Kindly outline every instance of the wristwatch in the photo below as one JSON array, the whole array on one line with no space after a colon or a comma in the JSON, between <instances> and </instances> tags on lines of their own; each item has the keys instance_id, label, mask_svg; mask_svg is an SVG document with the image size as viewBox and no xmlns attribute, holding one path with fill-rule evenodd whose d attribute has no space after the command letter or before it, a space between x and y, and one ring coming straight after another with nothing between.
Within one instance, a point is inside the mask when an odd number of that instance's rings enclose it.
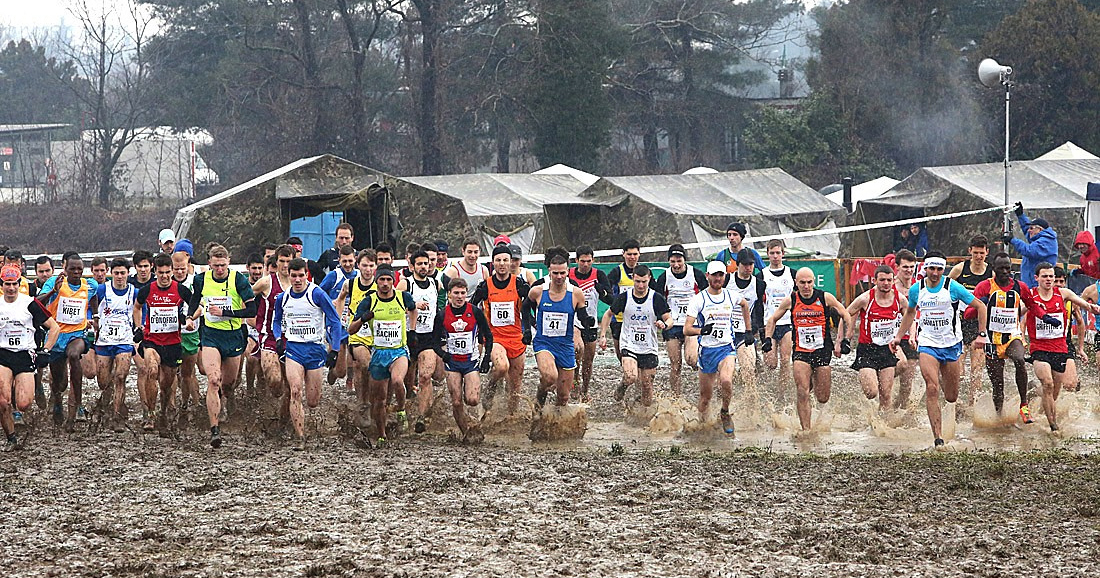
<instances>
[{"instance_id":1,"label":"wristwatch","mask_svg":"<svg viewBox=\"0 0 1100 578\"><path fill-rule=\"evenodd\" d=\"M986 331L981 331L977 334L981 337L986 337L987 335Z\"/></svg>"}]
</instances>

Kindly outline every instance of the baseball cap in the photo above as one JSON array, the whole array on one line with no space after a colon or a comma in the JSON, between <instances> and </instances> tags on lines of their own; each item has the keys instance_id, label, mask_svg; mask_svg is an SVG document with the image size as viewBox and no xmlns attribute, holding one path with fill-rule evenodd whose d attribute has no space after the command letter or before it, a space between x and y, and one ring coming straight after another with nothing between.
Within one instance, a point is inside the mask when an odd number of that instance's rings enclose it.
<instances>
[{"instance_id":1,"label":"baseball cap","mask_svg":"<svg viewBox=\"0 0 1100 578\"><path fill-rule=\"evenodd\" d=\"M434 241L438 252L448 252L449 246L443 239L438 239Z\"/></svg>"},{"instance_id":2,"label":"baseball cap","mask_svg":"<svg viewBox=\"0 0 1100 578\"><path fill-rule=\"evenodd\" d=\"M9 264L0 269L0 280L5 281L14 281L19 280L22 276L22 271L20 267L13 264Z\"/></svg>"},{"instance_id":3,"label":"baseball cap","mask_svg":"<svg viewBox=\"0 0 1100 578\"><path fill-rule=\"evenodd\" d=\"M166 228L161 230L159 234L159 241L162 245L167 242L175 242L175 233L170 229Z\"/></svg>"},{"instance_id":4,"label":"baseball cap","mask_svg":"<svg viewBox=\"0 0 1100 578\"><path fill-rule=\"evenodd\" d=\"M513 259L521 259L523 255L522 248L518 245L513 243L508 245L509 250Z\"/></svg>"},{"instance_id":5,"label":"baseball cap","mask_svg":"<svg viewBox=\"0 0 1100 578\"><path fill-rule=\"evenodd\" d=\"M725 264L720 261L709 261L706 272L708 275L721 272L722 273L726 273L726 268Z\"/></svg>"},{"instance_id":6,"label":"baseball cap","mask_svg":"<svg viewBox=\"0 0 1100 578\"><path fill-rule=\"evenodd\" d=\"M496 245L504 244L506 245L511 243L510 238L506 235L499 235L494 238L493 244Z\"/></svg>"},{"instance_id":7,"label":"baseball cap","mask_svg":"<svg viewBox=\"0 0 1100 578\"><path fill-rule=\"evenodd\" d=\"M755 256L752 250L744 246L737 254L735 259L737 263L747 262L748 263L755 263Z\"/></svg>"},{"instance_id":8,"label":"baseball cap","mask_svg":"<svg viewBox=\"0 0 1100 578\"><path fill-rule=\"evenodd\" d=\"M1032 225L1038 226L1043 229L1049 228L1049 223L1044 219L1040 218L1036 218L1031 220L1029 226Z\"/></svg>"},{"instance_id":9,"label":"baseball cap","mask_svg":"<svg viewBox=\"0 0 1100 578\"><path fill-rule=\"evenodd\" d=\"M184 252L190 256L193 256L193 245L190 240L185 238L186 239L181 239L175 243L173 252Z\"/></svg>"}]
</instances>

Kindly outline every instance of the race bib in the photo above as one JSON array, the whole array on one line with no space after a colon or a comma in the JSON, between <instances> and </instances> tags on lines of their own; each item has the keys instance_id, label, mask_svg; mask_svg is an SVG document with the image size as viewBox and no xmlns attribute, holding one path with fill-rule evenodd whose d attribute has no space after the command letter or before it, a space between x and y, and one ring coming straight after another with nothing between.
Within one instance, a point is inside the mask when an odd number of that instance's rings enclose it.
<instances>
[{"instance_id":1,"label":"race bib","mask_svg":"<svg viewBox=\"0 0 1100 578\"><path fill-rule=\"evenodd\" d=\"M21 324L17 324L7 320L6 319L1 332L0 330L0 341L6 349L13 350L22 350L27 336L27 333Z\"/></svg>"},{"instance_id":2,"label":"race bib","mask_svg":"<svg viewBox=\"0 0 1100 578\"><path fill-rule=\"evenodd\" d=\"M79 298L65 297L60 297L56 317L58 323L69 325L77 325L83 322L86 316L87 301Z\"/></svg>"},{"instance_id":3,"label":"race bib","mask_svg":"<svg viewBox=\"0 0 1100 578\"><path fill-rule=\"evenodd\" d=\"M706 324L713 324L711 332L709 336L711 339L720 343L725 343L731 341L732 319L732 314L728 311L721 311L712 313L706 317Z\"/></svg>"},{"instance_id":4,"label":"race bib","mask_svg":"<svg viewBox=\"0 0 1100 578\"><path fill-rule=\"evenodd\" d=\"M431 309L418 309L417 313L415 331L418 333L430 333L433 331L434 319Z\"/></svg>"},{"instance_id":5,"label":"race bib","mask_svg":"<svg viewBox=\"0 0 1100 578\"><path fill-rule=\"evenodd\" d=\"M475 346L473 332L449 333L447 339L447 352L453 355L472 355L475 351Z\"/></svg>"},{"instance_id":6,"label":"race bib","mask_svg":"<svg viewBox=\"0 0 1100 578\"><path fill-rule=\"evenodd\" d=\"M401 346L401 326L402 324L400 320L379 320L375 319L373 323L374 346L382 348L396 348Z\"/></svg>"},{"instance_id":7,"label":"race bib","mask_svg":"<svg viewBox=\"0 0 1100 578\"><path fill-rule=\"evenodd\" d=\"M797 327L797 344L800 349L814 351L821 349L824 345L824 326Z\"/></svg>"},{"instance_id":8,"label":"race bib","mask_svg":"<svg viewBox=\"0 0 1100 578\"><path fill-rule=\"evenodd\" d=\"M542 325L541 332L544 337L565 337L567 330L566 326L568 319L568 314L561 312L544 312L542 315Z\"/></svg>"},{"instance_id":9,"label":"race bib","mask_svg":"<svg viewBox=\"0 0 1100 578\"><path fill-rule=\"evenodd\" d=\"M992 332L1003 333L1015 333L1018 329L1018 311L1016 308L990 307L989 321L987 329Z\"/></svg>"},{"instance_id":10,"label":"race bib","mask_svg":"<svg viewBox=\"0 0 1100 578\"><path fill-rule=\"evenodd\" d=\"M733 333L737 334L746 332L745 324L743 315L733 314L735 315L731 315L731 329Z\"/></svg>"},{"instance_id":11,"label":"race bib","mask_svg":"<svg viewBox=\"0 0 1100 578\"><path fill-rule=\"evenodd\" d=\"M149 307L149 325L150 333L159 334L174 333L180 330L179 315L177 308L173 307Z\"/></svg>"},{"instance_id":12,"label":"race bib","mask_svg":"<svg viewBox=\"0 0 1100 578\"><path fill-rule=\"evenodd\" d=\"M870 335L872 343L878 345L888 345L894 338L900 326L900 319L886 320L874 320L870 322Z\"/></svg>"},{"instance_id":13,"label":"race bib","mask_svg":"<svg viewBox=\"0 0 1100 578\"><path fill-rule=\"evenodd\" d=\"M673 325L682 325L687 317L688 306L690 301L690 297L677 297L672 300L670 306Z\"/></svg>"},{"instance_id":14,"label":"race bib","mask_svg":"<svg viewBox=\"0 0 1100 578\"><path fill-rule=\"evenodd\" d=\"M491 325L495 327L511 326L515 324L515 304L512 302L490 302Z\"/></svg>"},{"instance_id":15,"label":"race bib","mask_svg":"<svg viewBox=\"0 0 1100 578\"><path fill-rule=\"evenodd\" d=\"M287 322L286 329L288 337L310 340L315 338L319 333L319 329L313 321L312 316L304 315L298 316L288 317Z\"/></svg>"},{"instance_id":16,"label":"race bib","mask_svg":"<svg viewBox=\"0 0 1100 578\"><path fill-rule=\"evenodd\" d=\"M1059 339L1064 338L1064 332L1063 331L1065 324L1061 326L1057 327L1044 322L1040 319L1036 319L1036 339L1041 339L1045 340L1052 339Z\"/></svg>"},{"instance_id":17,"label":"race bib","mask_svg":"<svg viewBox=\"0 0 1100 578\"><path fill-rule=\"evenodd\" d=\"M631 332L632 334L631 341L636 345L643 345L648 342L649 332L647 328L643 327L634 327Z\"/></svg>"},{"instance_id":18,"label":"race bib","mask_svg":"<svg viewBox=\"0 0 1100 578\"><path fill-rule=\"evenodd\" d=\"M231 308L232 302L232 297L228 296L207 296L203 298L206 308L204 314L205 318L208 323L213 323L227 320L228 318L221 316L212 315L210 312L210 308L216 306L225 309Z\"/></svg>"}]
</instances>

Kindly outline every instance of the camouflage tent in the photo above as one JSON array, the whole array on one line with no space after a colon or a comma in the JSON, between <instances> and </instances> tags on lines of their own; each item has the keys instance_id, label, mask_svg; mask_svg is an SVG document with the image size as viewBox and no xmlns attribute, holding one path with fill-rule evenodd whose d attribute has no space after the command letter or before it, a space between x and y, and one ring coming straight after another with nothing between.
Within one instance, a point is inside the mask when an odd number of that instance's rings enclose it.
<instances>
[{"instance_id":1,"label":"camouflage tent","mask_svg":"<svg viewBox=\"0 0 1100 578\"><path fill-rule=\"evenodd\" d=\"M559 174L531 174L486 173L417 177L387 177L386 184L396 209L402 243L442 239L456 249L465 238L476 238L482 245L483 249L492 245L492 239L501 234L507 235L527 253L540 252L549 246L560 243L559 238L569 232L550 227L545 215L545 207L554 204L576 207L602 204L602 200L579 197L586 185L572 176Z\"/></svg>"},{"instance_id":2,"label":"camouflage tent","mask_svg":"<svg viewBox=\"0 0 1100 578\"><path fill-rule=\"evenodd\" d=\"M323 155L302 159L180 209L177 213L172 227L178 238L190 238L198 248L211 240L223 244L235 255L242 256L269 242L282 242L287 237L291 220L330 211L344 211L345 220L355 226L357 241L373 244L385 241L394 241L396 234L392 206L388 201L382 173L332 155Z\"/></svg>"},{"instance_id":3,"label":"camouflage tent","mask_svg":"<svg viewBox=\"0 0 1100 578\"><path fill-rule=\"evenodd\" d=\"M988 208L1004 204L1004 166L1000 163L921 168L882 196L859 202L855 213L856 223L875 223ZM1069 255L1074 237L1084 226L1085 195L1087 182L1100 176L1100 159L1016 161L1011 165L1009 176L1010 203L1022 202L1029 217L1046 219L1058 233L1061 256ZM1000 211L971 216L931 223L927 231L931 247L952 255L965 255L970 238L980 233L995 241L999 238L1003 219ZM846 234L844 245L850 256L880 256L893 250L896 242L894 229L887 228ZM1019 235L1019 228L1013 219L1014 231Z\"/></svg>"},{"instance_id":4,"label":"camouflage tent","mask_svg":"<svg viewBox=\"0 0 1100 578\"><path fill-rule=\"evenodd\" d=\"M843 209L779 168L678 175L604 177L584 191L582 198L602 202L587 206L551 206L548 210L549 226L556 232L555 239L571 248L582 243L595 245L596 249L616 248L627 238L635 238L644 246L715 241L724 242L726 227L732 220L745 222L750 236L759 238L784 233L832 228L844 217ZM837 255L838 235L832 234L799 239L791 244L828 256ZM691 258L697 259L722 247L692 252Z\"/></svg>"}]
</instances>

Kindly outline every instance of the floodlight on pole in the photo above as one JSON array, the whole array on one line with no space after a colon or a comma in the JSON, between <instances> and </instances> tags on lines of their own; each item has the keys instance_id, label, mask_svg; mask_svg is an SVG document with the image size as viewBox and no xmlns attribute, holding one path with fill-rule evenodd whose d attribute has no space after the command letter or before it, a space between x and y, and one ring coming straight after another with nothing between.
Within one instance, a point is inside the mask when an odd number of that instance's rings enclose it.
<instances>
[{"instance_id":1,"label":"floodlight on pole","mask_svg":"<svg viewBox=\"0 0 1100 578\"><path fill-rule=\"evenodd\" d=\"M1002 85L1005 91L1005 136L1004 145L1005 149L1004 160L1004 204L1009 205L1009 178L1010 156L1009 146L1010 128L1010 90L1012 85L1011 76L1013 72L1012 67L1000 65L995 59L987 58L980 62L978 69L978 77L982 84L990 88ZM1011 223L1007 212L1004 217L1003 232L1007 233L1011 231Z\"/></svg>"}]
</instances>

